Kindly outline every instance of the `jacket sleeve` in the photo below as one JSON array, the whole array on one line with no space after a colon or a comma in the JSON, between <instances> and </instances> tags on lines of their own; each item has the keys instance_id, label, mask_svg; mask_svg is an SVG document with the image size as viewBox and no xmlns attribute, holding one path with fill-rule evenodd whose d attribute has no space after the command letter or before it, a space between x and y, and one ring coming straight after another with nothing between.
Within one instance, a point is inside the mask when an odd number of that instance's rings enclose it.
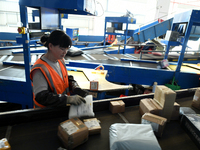
<instances>
[{"instance_id":1,"label":"jacket sleeve","mask_svg":"<svg viewBox=\"0 0 200 150\"><path fill-rule=\"evenodd\" d=\"M73 76L71 75L69 75L68 78L69 84L69 88L71 94L73 94L71 95L76 94L82 97L86 97L89 93L89 92L85 90L80 88L77 82L75 81Z\"/></svg>"},{"instance_id":2,"label":"jacket sleeve","mask_svg":"<svg viewBox=\"0 0 200 150\"><path fill-rule=\"evenodd\" d=\"M66 106L67 102L67 95L63 94L55 94L49 91L50 90L45 90L43 91L42 91L36 94L38 95L35 96L35 100L40 104L44 106L57 107L62 107Z\"/></svg>"},{"instance_id":3,"label":"jacket sleeve","mask_svg":"<svg viewBox=\"0 0 200 150\"><path fill-rule=\"evenodd\" d=\"M80 88L77 82L75 81L73 76L71 75L69 75L68 78L69 85L69 89L73 94L74 89L76 88Z\"/></svg>"}]
</instances>

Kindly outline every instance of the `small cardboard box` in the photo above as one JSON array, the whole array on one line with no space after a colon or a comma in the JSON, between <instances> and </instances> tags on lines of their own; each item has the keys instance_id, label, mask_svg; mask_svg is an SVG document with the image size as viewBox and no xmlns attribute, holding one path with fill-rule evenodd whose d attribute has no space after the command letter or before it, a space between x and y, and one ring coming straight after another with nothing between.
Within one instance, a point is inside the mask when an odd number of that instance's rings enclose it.
<instances>
[{"instance_id":1,"label":"small cardboard box","mask_svg":"<svg viewBox=\"0 0 200 150\"><path fill-rule=\"evenodd\" d=\"M194 95L192 103L192 106L198 109L200 109L200 88L197 88Z\"/></svg>"},{"instance_id":2,"label":"small cardboard box","mask_svg":"<svg viewBox=\"0 0 200 150\"><path fill-rule=\"evenodd\" d=\"M76 118L72 118L70 119L65 121L61 123L60 124L58 127L58 136L61 140L66 148L71 150L72 149L82 144L88 140L88 136L89 132L87 127L80 119Z\"/></svg>"},{"instance_id":3,"label":"small cardboard box","mask_svg":"<svg viewBox=\"0 0 200 150\"><path fill-rule=\"evenodd\" d=\"M0 140L0 150L11 150L11 147L6 138L4 138Z\"/></svg>"},{"instance_id":4,"label":"small cardboard box","mask_svg":"<svg viewBox=\"0 0 200 150\"><path fill-rule=\"evenodd\" d=\"M101 127L98 120L96 119L98 118L92 118L90 119L85 119L83 120L84 124L88 127L89 131L89 135L100 134L101 132Z\"/></svg>"},{"instance_id":5,"label":"small cardboard box","mask_svg":"<svg viewBox=\"0 0 200 150\"><path fill-rule=\"evenodd\" d=\"M90 81L90 90L93 91L98 91L99 83L98 81Z\"/></svg>"},{"instance_id":6,"label":"small cardboard box","mask_svg":"<svg viewBox=\"0 0 200 150\"><path fill-rule=\"evenodd\" d=\"M110 101L110 109L109 107L110 110L113 114L116 113L124 112L125 110L125 103L121 100L117 101Z\"/></svg>"},{"instance_id":7,"label":"small cardboard box","mask_svg":"<svg viewBox=\"0 0 200 150\"><path fill-rule=\"evenodd\" d=\"M173 112L172 113L171 120L179 120L180 110L180 106L176 101L174 104Z\"/></svg>"},{"instance_id":8,"label":"small cardboard box","mask_svg":"<svg viewBox=\"0 0 200 150\"><path fill-rule=\"evenodd\" d=\"M140 114L143 115L148 112L149 113L155 114L156 115L160 115L161 111L162 111L162 107L153 100L154 99L148 98L144 98L146 99L141 99L140 101L139 108Z\"/></svg>"},{"instance_id":9,"label":"small cardboard box","mask_svg":"<svg viewBox=\"0 0 200 150\"><path fill-rule=\"evenodd\" d=\"M156 88L154 96L154 100L162 107L162 111L161 116L168 119L166 120L169 122L171 119L172 114L174 106L174 103L176 99L176 92L175 92L169 88L165 86L161 85L157 86L156 87Z\"/></svg>"},{"instance_id":10,"label":"small cardboard box","mask_svg":"<svg viewBox=\"0 0 200 150\"><path fill-rule=\"evenodd\" d=\"M161 137L163 133L167 120L166 118L158 116L159 115L155 115L150 113L145 113L142 117L141 123L144 124L151 124L151 125L156 136Z\"/></svg>"}]
</instances>

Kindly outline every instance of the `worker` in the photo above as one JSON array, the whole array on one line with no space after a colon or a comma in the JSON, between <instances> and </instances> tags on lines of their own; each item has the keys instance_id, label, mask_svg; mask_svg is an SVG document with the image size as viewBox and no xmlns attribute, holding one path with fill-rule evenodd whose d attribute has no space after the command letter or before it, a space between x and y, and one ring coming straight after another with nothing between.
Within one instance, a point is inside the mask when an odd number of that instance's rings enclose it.
<instances>
[{"instance_id":1,"label":"worker","mask_svg":"<svg viewBox=\"0 0 200 150\"><path fill-rule=\"evenodd\" d=\"M35 108L54 107L60 107L68 105L66 104L78 105L85 101L84 97L88 94L87 91L83 90L79 87L77 83L72 76L68 76L68 75L64 59L68 49L72 46L72 42L70 38L66 33L61 30L54 30L48 35L44 35L39 39L43 45L48 48L47 53L43 54L34 64L31 69L30 76L32 82L33 88L33 100Z\"/></svg>"}]
</instances>

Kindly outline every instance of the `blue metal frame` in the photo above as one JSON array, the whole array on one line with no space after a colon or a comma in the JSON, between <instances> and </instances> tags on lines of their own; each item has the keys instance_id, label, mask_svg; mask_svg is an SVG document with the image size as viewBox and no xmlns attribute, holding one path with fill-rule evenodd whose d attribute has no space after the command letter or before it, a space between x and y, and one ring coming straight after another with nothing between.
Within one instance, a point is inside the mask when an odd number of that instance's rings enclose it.
<instances>
[{"instance_id":1,"label":"blue metal frame","mask_svg":"<svg viewBox=\"0 0 200 150\"><path fill-rule=\"evenodd\" d=\"M0 90L1 96L0 100L4 100L9 102L18 103L22 105L22 108L32 108L33 106L33 100L32 88L30 78L30 65L31 61L30 56L29 34L30 33L27 33L22 35L23 43L24 56L25 68L25 80L23 79L11 78L5 77L7 78L1 77L0 78ZM20 5L20 12L21 22L23 23L23 27L27 28L28 26L28 24L27 7Z\"/></svg>"},{"instance_id":2,"label":"blue metal frame","mask_svg":"<svg viewBox=\"0 0 200 150\"><path fill-rule=\"evenodd\" d=\"M187 23L187 25L183 40L182 44L181 42L182 47L179 59L178 60L177 67L175 73L175 79L178 79L180 74L180 69L183 61L185 50L187 46L187 43L190 37L191 31L193 37L195 35L195 31L197 32L196 34L198 34L199 30L194 30L196 29L192 28L194 26L200 26L200 11L198 10L191 10L189 11L177 14L174 16L171 30L173 31L177 31L176 30L177 25L185 23ZM170 41L167 46L165 55L165 59L167 59L169 51L170 46L173 45ZM180 42L177 42L177 44L180 44ZM195 29L193 30L191 29Z\"/></svg>"},{"instance_id":3,"label":"blue metal frame","mask_svg":"<svg viewBox=\"0 0 200 150\"><path fill-rule=\"evenodd\" d=\"M120 35L125 36L124 40L124 44L126 44L126 42L128 34L128 24L134 24L136 23L136 19L135 18L127 17L105 17L105 21L104 36L104 46L106 42L105 38L106 40L106 36L107 34L114 35ZM126 28L123 34L119 33L116 33L106 32L107 24L108 22L119 23L124 23L126 24ZM126 45L124 45L123 55L125 53Z\"/></svg>"},{"instance_id":4,"label":"blue metal frame","mask_svg":"<svg viewBox=\"0 0 200 150\"><path fill-rule=\"evenodd\" d=\"M31 82L30 77L30 73L31 65L30 67L31 61L30 52L29 37L29 33L25 33L27 34L22 34L23 43L24 57L25 66L26 86L27 91L28 89L27 93L26 93L29 98L31 98L31 100L27 99L27 103L29 107L33 107L33 101L31 101L33 98ZM28 18L27 7L25 6L20 5L20 13L21 21L23 25L23 27L27 28L28 26Z\"/></svg>"}]
</instances>

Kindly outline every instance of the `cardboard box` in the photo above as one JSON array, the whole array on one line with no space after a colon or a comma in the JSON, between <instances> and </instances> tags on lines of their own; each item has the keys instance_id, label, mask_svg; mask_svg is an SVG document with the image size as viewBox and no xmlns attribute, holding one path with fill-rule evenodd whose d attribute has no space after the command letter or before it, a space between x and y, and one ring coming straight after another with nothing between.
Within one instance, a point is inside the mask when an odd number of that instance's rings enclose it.
<instances>
[{"instance_id":1,"label":"cardboard box","mask_svg":"<svg viewBox=\"0 0 200 150\"><path fill-rule=\"evenodd\" d=\"M200 110L200 104L194 101L192 101L192 105L195 109L196 108Z\"/></svg>"},{"instance_id":2,"label":"cardboard box","mask_svg":"<svg viewBox=\"0 0 200 150\"><path fill-rule=\"evenodd\" d=\"M85 119L83 120L84 124L88 127L89 131L89 135L100 134L101 132L101 127L98 120L96 119L98 118L92 118L90 119Z\"/></svg>"},{"instance_id":3,"label":"cardboard box","mask_svg":"<svg viewBox=\"0 0 200 150\"><path fill-rule=\"evenodd\" d=\"M142 99L140 102L139 110L141 115L144 115L146 113L151 113L157 115L159 115L159 117L162 113L162 107L158 104L157 103L157 102L150 98L145 98L147 99ZM180 110L180 106L179 104L175 102L174 105L172 114L171 119L172 120L179 120Z\"/></svg>"},{"instance_id":4,"label":"cardboard box","mask_svg":"<svg viewBox=\"0 0 200 150\"><path fill-rule=\"evenodd\" d=\"M154 100L162 107L162 111L161 116L168 119L166 120L169 122L171 119L172 114L174 106L174 103L176 99L176 92L175 92L169 88L165 86L161 85L157 85L159 86L156 86L156 88L154 96Z\"/></svg>"},{"instance_id":5,"label":"cardboard box","mask_svg":"<svg viewBox=\"0 0 200 150\"><path fill-rule=\"evenodd\" d=\"M192 103L192 106L198 109L200 109L200 88L197 88L194 95Z\"/></svg>"},{"instance_id":6,"label":"cardboard box","mask_svg":"<svg viewBox=\"0 0 200 150\"><path fill-rule=\"evenodd\" d=\"M146 99L141 99L140 101L139 108L140 114L143 115L146 113L151 113L156 115L160 115L161 111L162 111L162 107L156 103L153 99L149 98L144 98Z\"/></svg>"},{"instance_id":7,"label":"cardboard box","mask_svg":"<svg viewBox=\"0 0 200 150\"><path fill-rule=\"evenodd\" d=\"M156 136L161 137L163 133L167 120L166 118L158 116L159 115L155 115L150 113L145 113L142 117L141 123L144 124L151 124L151 125Z\"/></svg>"},{"instance_id":8,"label":"cardboard box","mask_svg":"<svg viewBox=\"0 0 200 150\"><path fill-rule=\"evenodd\" d=\"M61 123L60 124L58 127L58 136L61 140L66 148L68 149L72 149L76 147L81 144L82 144L88 140L88 136L89 132L87 127L80 119L76 118L72 118L70 119L65 121Z\"/></svg>"},{"instance_id":9,"label":"cardboard box","mask_svg":"<svg viewBox=\"0 0 200 150\"><path fill-rule=\"evenodd\" d=\"M125 110L125 103L121 100L117 101L110 101L110 109L109 107L110 110L113 114L116 113L124 112Z\"/></svg>"},{"instance_id":10,"label":"cardboard box","mask_svg":"<svg viewBox=\"0 0 200 150\"><path fill-rule=\"evenodd\" d=\"M98 81L90 81L90 90L93 91L98 91L99 83Z\"/></svg>"},{"instance_id":11,"label":"cardboard box","mask_svg":"<svg viewBox=\"0 0 200 150\"><path fill-rule=\"evenodd\" d=\"M0 150L11 150L11 147L6 138L4 138L0 140Z\"/></svg>"},{"instance_id":12,"label":"cardboard box","mask_svg":"<svg viewBox=\"0 0 200 150\"><path fill-rule=\"evenodd\" d=\"M180 112L180 106L176 101L174 104L173 112L172 113L171 120L179 120Z\"/></svg>"},{"instance_id":13,"label":"cardboard box","mask_svg":"<svg viewBox=\"0 0 200 150\"><path fill-rule=\"evenodd\" d=\"M197 88L194 95L193 100L194 101L199 104L200 104L200 88Z\"/></svg>"}]
</instances>

